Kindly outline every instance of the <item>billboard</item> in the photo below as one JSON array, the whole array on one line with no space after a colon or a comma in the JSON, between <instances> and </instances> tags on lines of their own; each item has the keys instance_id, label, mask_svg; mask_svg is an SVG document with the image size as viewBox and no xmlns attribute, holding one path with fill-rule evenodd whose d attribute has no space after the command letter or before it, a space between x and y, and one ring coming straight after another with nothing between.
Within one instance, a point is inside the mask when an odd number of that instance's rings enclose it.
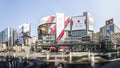
<instances>
[{"instance_id":1,"label":"billboard","mask_svg":"<svg viewBox=\"0 0 120 68\"><path fill-rule=\"evenodd\" d=\"M31 31L31 27L29 23L25 23L27 24L23 24L19 26L19 31L20 33L25 32L23 33L27 32L30 32Z\"/></svg>"},{"instance_id":2,"label":"billboard","mask_svg":"<svg viewBox=\"0 0 120 68\"><path fill-rule=\"evenodd\" d=\"M86 22L85 24L86 17L84 16L75 16L77 17L72 17L72 30L85 30L86 28Z\"/></svg>"},{"instance_id":3,"label":"billboard","mask_svg":"<svg viewBox=\"0 0 120 68\"><path fill-rule=\"evenodd\" d=\"M106 23L106 32L111 35L112 34L114 33L114 28L113 19L108 19L110 20L106 20L105 25Z\"/></svg>"},{"instance_id":4,"label":"billboard","mask_svg":"<svg viewBox=\"0 0 120 68\"><path fill-rule=\"evenodd\" d=\"M23 36L23 25L20 25L19 28L18 32L19 36L19 37Z\"/></svg>"},{"instance_id":5,"label":"billboard","mask_svg":"<svg viewBox=\"0 0 120 68\"><path fill-rule=\"evenodd\" d=\"M23 32L30 32L31 30L30 31L31 27L30 29L30 24L28 23L24 24L23 25Z\"/></svg>"},{"instance_id":6,"label":"billboard","mask_svg":"<svg viewBox=\"0 0 120 68\"><path fill-rule=\"evenodd\" d=\"M92 31L94 30L93 25L94 21L92 17L89 16L88 19L88 24L89 30L93 30Z\"/></svg>"},{"instance_id":7,"label":"billboard","mask_svg":"<svg viewBox=\"0 0 120 68\"><path fill-rule=\"evenodd\" d=\"M56 13L56 36L57 40L61 39L64 34L64 14L62 13Z\"/></svg>"},{"instance_id":8,"label":"billboard","mask_svg":"<svg viewBox=\"0 0 120 68\"><path fill-rule=\"evenodd\" d=\"M64 26L65 30L70 30L71 21L71 17L65 17L65 21Z\"/></svg>"},{"instance_id":9,"label":"billboard","mask_svg":"<svg viewBox=\"0 0 120 68\"><path fill-rule=\"evenodd\" d=\"M18 40L18 41L20 45L24 44L24 40L21 36Z\"/></svg>"},{"instance_id":10,"label":"billboard","mask_svg":"<svg viewBox=\"0 0 120 68\"><path fill-rule=\"evenodd\" d=\"M19 37L22 37L25 33L29 33L30 36L31 29L31 25L28 23L25 24L23 24L19 26L19 32L18 30L19 34Z\"/></svg>"},{"instance_id":11,"label":"billboard","mask_svg":"<svg viewBox=\"0 0 120 68\"><path fill-rule=\"evenodd\" d=\"M113 23L113 19L108 19L110 20L106 20L105 24L108 25L112 24Z\"/></svg>"},{"instance_id":12,"label":"billboard","mask_svg":"<svg viewBox=\"0 0 120 68\"><path fill-rule=\"evenodd\" d=\"M55 23L55 16L46 16L48 17L44 17L40 19L40 21L39 25L50 23Z\"/></svg>"},{"instance_id":13,"label":"billboard","mask_svg":"<svg viewBox=\"0 0 120 68\"><path fill-rule=\"evenodd\" d=\"M106 26L107 27L107 31L106 29L107 33L113 34L114 32L114 24L111 24Z\"/></svg>"},{"instance_id":14,"label":"billboard","mask_svg":"<svg viewBox=\"0 0 120 68\"><path fill-rule=\"evenodd\" d=\"M56 24L50 23L52 24L48 24L48 34L55 34L56 32Z\"/></svg>"},{"instance_id":15,"label":"billboard","mask_svg":"<svg viewBox=\"0 0 120 68\"><path fill-rule=\"evenodd\" d=\"M40 21L39 25L41 25L45 24L47 26L48 30L48 34L55 34L56 32L56 24L55 26L56 21L56 17L54 16L46 16L48 17L44 17L40 19Z\"/></svg>"},{"instance_id":16,"label":"billboard","mask_svg":"<svg viewBox=\"0 0 120 68\"><path fill-rule=\"evenodd\" d=\"M101 34L103 38L105 38L108 37L106 38L110 37L111 37L111 36L114 32L114 24L110 24L110 25L105 26L101 28L101 33L103 34Z\"/></svg>"}]
</instances>

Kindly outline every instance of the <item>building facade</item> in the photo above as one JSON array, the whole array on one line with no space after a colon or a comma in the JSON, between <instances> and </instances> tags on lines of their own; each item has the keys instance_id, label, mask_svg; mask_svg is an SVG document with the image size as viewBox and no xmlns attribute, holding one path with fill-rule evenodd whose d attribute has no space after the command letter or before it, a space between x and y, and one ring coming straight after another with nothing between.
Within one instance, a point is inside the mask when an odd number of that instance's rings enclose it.
<instances>
[{"instance_id":1,"label":"building facade","mask_svg":"<svg viewBox=\"0 0 120 68\"><path fill-rule=\"evenodd\" d=\"M93 38L94 42L100 43L100 32L96 32L96 34L95 32Z\"/></svg>"},{"instance_id":2,"label":"building facade","mask_svg":"<svg viewBox=\"0 0 120 68\"><path fill-rule=\"evenodd\" d=\"M103 48L103 50L110 50L116 48L116 43L117 45L119 41L116 37L120 38L119 37L119 34L118 33L120 32L120 28L117 26L116 25L113 19L108 19L110 20L106 20L105 24L106 25L100 28L100 36L101 48Z\"/></svg>"},{"instance_id":3,"label":"building facade","mask_svg":"<svg viewBox=\"0 0 120 68\"><path fill-rule=\"evenodd\" d=\"M35 44L35 47L38 39L37 36L33 36L31 40L32 46L34 46Z\"/></svg>"},{"instance_id":4,"label":"building facade","mask_svg":"<svg viewBox=\"0 0 120 68\"><path fill-rule=\"evenodd\" d=\"M40 21L40 25L39 23L37 31L38 33L38 42L37 40L38 45L47 44L55 43L54 42L56 39L56 17L54 16L46 16L48 17L43 17Z\"/></svg>"},{"instance_id":5,"label":"building facade","mask_svg":"<svg viewBox=\"0 0 120 68\"><path fill-rule=\"evenodd\" d=\"M113 19L108 19L110 20L106 20L105 24L106 22L106 25L100 28L100 34L101 40L106 39L112 39L112 34L119 33L120 32L120 28L116 25Z\"/></svg>"},{"instance_id":6,"label":"building facade","mask_svg":"<svg viewBox=\"0 0 120 68\"><path fill-rule=\"evenodd\" d=\"M14 28L9 27L4 30L0 32L0 43L5 44L8 46L12 46L15 45L16 41L18 38L18 34L16 30L14 30Z\"/></svg>"},{"instance_id":7,"label":"building facade","mask_svg":"<svg viewBox=\"0 0 120 68\"><path fill-rule=\"evenodd\" d=\"M79 16L67 17L65 17L63 13L57 13L56 16L49 16L41 18L40 23L38 26L37 33L38 31L38 43L41 44L51 44L60 42L62 43L64 41L69 40L67 41L72 40L81 40L79 41L83 40L81 38L86 36L90 36L90 40L89 40L90 42L93 38L93 31L94 33L93 25L93 21L94 23L92 16L89 14L91 13L85 12L84 11L83 15Z\"/></svg>"}]
</instances>

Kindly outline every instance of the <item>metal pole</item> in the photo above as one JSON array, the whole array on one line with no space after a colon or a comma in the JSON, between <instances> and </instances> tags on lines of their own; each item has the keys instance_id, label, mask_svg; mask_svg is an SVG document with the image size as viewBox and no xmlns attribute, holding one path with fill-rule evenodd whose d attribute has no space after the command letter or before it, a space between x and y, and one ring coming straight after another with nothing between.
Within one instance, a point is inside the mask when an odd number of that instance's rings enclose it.
<instances>
[{"instance_id":1,"label":"metal pole","mask_svg":"<svg viewBox=\"0 0 120 68\"><path fill-rule=\"evenodd\" d=\"M94 68L95 64L95 58L93 53L92 52L91 62L91 66Z\"/></svg>"},{"instance_id":2,"label":"metal pole","mask_svg":"<svg viewBox=\"0 0 120 68\"><path fill-rule=\"evenodd\" d=\"M91 54L89 49L88 56L89 60L91 58Z\"/></svg>"},{"instance_id":3,"label":"metal pole","mask_svg":"<svg viewBox=\"0 0 120 68\"><path fill-rule=\"evenodd\" d=\"M47 53L47 60L49 60L49 53Z\"/></svg>"},{"instance_id":4,"label":"metal pole","mask_svg":"<svg viewBox=\"0 0 120 68\"><path fill-rule=\"evenodd\" d=\"M70 51L69 58L70 64L72 61L72 55Z\"/></svg>"}]
</instances>

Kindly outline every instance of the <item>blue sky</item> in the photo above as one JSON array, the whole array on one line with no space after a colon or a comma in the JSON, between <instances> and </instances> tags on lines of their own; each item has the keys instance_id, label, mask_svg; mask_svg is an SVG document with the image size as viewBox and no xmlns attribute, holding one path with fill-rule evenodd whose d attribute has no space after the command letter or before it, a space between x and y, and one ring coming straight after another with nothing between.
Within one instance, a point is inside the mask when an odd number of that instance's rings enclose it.
<instances>
[{"instance_id":1,"label":"blue sky","mask_svg":"<svg viewBox=\"0 0 120 68\"><path fill-rule=\"evenodd\" d=\"M82 15L83 12L90 12L92 16L94 19L94 26L95 32L99 31L99 28L105 25L105 20L112 18L114 18L115 23L120 27L120 4L119 6L120 0L0 0L0 31L1 31L8 27L12 27L16 29L18 29L18 28L20 25L28 22L31 23L32 27L32 31L31 35L34 36L38 35L37 34L37 28L39 21L41 17L50 15L54 15L58 12L62 12L66 15L64 16L75 16Z\"/></svg>"}]
</instances>

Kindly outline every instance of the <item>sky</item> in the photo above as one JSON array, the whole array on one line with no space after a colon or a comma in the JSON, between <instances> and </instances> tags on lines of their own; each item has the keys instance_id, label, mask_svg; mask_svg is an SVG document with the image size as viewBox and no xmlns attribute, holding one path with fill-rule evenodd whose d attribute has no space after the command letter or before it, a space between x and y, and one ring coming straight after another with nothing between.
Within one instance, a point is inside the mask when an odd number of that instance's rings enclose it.
<instances>
[{"instance_id":1,"label":"sky","mask_svg":"<svg viewBox=\"0 0 120 68\"><path fill-rule=\"evenodd\" d=\"M94 20L94 31L97 32L101 29L99 28L105 25L105 21L108 19L114 18L114 22L120 27L120 4L119 6L120 0L0 0L0 31L1 31L8 27L12 27L16 29L18 29L20 25L21 25L25 23L31 23L31 35L33 36L37 36L37 29L40 19L45 16L55 15L57 12L61 12L64 13L65 16L78 16L83 14L83 12L89 12L92 16Z\"/></svg>"}]
</instances>

